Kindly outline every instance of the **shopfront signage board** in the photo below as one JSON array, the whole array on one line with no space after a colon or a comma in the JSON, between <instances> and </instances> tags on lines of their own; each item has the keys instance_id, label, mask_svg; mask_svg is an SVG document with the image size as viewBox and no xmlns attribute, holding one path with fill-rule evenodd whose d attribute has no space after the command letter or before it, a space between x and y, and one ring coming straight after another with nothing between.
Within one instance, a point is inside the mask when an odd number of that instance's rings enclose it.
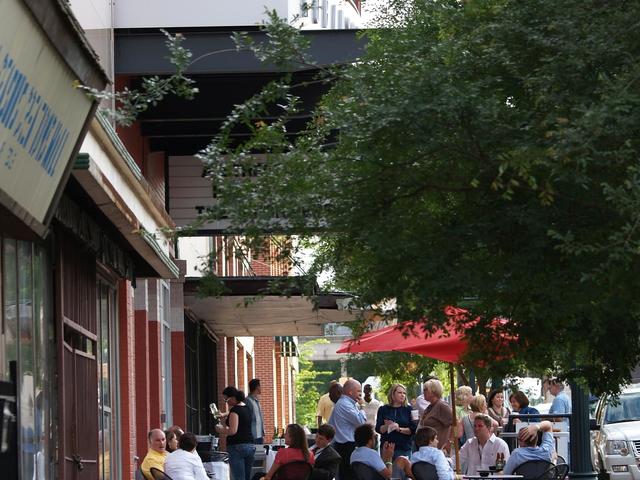
<instances>
[{"instance_id":1,"label":"shopfront signage board","mask_svg":"<svg viewBox=\"0 0 640 480\"><path fill-rule=\"evenodd\" d=\"M78 82L77 78L51 43L44 30L22 0L0 0L0 109L0 204L32 227L44 225L49 220L53 201L63 181L73 152L86 120L92 109L94 103L83 90L77 88Z\"/></svg>"}]
</instances>

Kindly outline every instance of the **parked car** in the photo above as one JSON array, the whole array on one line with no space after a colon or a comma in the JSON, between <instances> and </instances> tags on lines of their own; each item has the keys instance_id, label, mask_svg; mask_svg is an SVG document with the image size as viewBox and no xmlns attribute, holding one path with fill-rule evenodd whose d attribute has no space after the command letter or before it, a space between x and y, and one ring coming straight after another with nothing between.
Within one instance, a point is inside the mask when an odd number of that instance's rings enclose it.
<instances>
[{"instance_id":1,"label":"parked car","mask_svg":"<svg viewBox=\"0 0 640 480\"><path fill-rule=\"evenodd\" d=\"M596 408L595 417L591 422L592 438L592 458L595 471L599 473L600 478L608 478L612 480L640 480L640 471L638 467L640 460L640 384L632 384L623 389L619 398L604 397L599 400Z\"/></svg>"}]
</instances>

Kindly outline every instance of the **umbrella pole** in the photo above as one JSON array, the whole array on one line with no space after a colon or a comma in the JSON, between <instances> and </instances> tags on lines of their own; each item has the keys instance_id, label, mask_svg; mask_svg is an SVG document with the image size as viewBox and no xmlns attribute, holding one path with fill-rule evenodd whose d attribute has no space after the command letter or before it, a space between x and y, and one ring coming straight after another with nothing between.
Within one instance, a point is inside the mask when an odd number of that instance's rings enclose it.
<instances>
[{"instance_id":1,"label":"umbrella pole","mask_svg":"<svg viewBox=\"0 0 640 480\"><path fill-rule=\"evenodd\" d=\"M454 370L454 366L452 362L448 365L450 366L449 370L451 390L452 413L453 417L453 423L451 431L451 436L452 442L454 446L455 458L456 465L455 466L456 473L460 473L459 447L459 443L457 440L457 419L455 399L455 389Z\"/></svg>"},{"instance_id":2,"label":"umbrella pole","mask_svg":"<svg viewBox=\"0 0 640 480\"><path fill-rule=\"evenodd\" d=\"M453 363L449 363L449 381L451 385L451 411L453 414L453 424L451 428L451 440L453 444L453 448L456 455L456 473L460 473L460 446L458 443L458 420L456 417L456 388L454 370Z\"/></svg>"}]
</instances>

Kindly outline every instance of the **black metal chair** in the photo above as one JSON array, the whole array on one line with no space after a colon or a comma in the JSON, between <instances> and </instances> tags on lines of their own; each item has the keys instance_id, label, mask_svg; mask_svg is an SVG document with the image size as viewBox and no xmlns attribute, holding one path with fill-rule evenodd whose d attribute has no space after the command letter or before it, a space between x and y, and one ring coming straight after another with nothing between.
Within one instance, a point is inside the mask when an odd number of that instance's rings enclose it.
<instances>
[{"instance_id":1,"label":"black metal chair","mask_svg":"<svg viewBox=\"0 0 640 480\"><path fill-rule=\"evenodd\" d=\"M308 480L311 475L312 467L310 463L303 461L293 461L284 464L277 470L274 476L276 480Z\"/></svg>"},{"instance_id":2,"label":"black metal chair","mask_svg":"<svg viewBox=\"0 0 640 480\"><path fill-rule=\"evenodd\" d=\"M564 480L567 476L569 472L569 466L565 463L558 463L555 467L556 470L555 475L555 480Z\"/></svg>"},{"instance_id":3,"label":"black metal chair","mask_svg":"<svg viewBox=\"0 0 640 480\"><path fill-rule=\"evenodd\" d=\"M172 480L170 476L166 474L162 471L154 467L151 467L150 470L152 476L154 480Z\"/></svg>"},{"instance_id":4,"label":"black metal chair","mask_svg":"<svg viewBox=\"0 0 640 480\"><path fill-rule=\"evenodd\" d=\"M514 471L515 474L522 475L525 480L553 480L555 476L555 465L549 461L543 460L531 460L519 465Z\"/></svg>"},{"instance_id":5,"label":"black metal chair","mask_svg":"<svg viewBox=\"0 0 640 480\"><path fill-rule=\"evenodd\" d=\"M386 480L381 474L371 467L361 462L353 462L351 466L358 480Z\"/></svg>"},{"instance_id":6,"label":"black metal chair","mask_svg":"<svg viewBox=\"0 0 640 480\"><path fill-rule=\"evenodd\" d=\"M413 464L411 469L413 475L416 480L438 480L437 471L435 465L424 461L420 461Z\"/></svg>"}]
</instances>

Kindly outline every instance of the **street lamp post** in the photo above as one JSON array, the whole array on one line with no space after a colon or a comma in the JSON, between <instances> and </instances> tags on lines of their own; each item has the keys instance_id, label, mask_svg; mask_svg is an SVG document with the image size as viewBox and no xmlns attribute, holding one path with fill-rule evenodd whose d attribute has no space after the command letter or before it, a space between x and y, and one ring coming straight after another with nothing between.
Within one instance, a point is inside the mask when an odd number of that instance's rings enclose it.
<instances>
[{"instance_id":1,"label":"street lamp post","mask_svg":"<svg viewBox=\"0 0 640 480\"><path fill-rule=\"evenodd\" d=\"M584 389L572 381L571 386L572 410L570 426L570 460L571 470L568 478L584 480L597 480L597 474L593 470L591 456L589 418L589 411L588 394Z\"/></svg>"}]
</instances>

